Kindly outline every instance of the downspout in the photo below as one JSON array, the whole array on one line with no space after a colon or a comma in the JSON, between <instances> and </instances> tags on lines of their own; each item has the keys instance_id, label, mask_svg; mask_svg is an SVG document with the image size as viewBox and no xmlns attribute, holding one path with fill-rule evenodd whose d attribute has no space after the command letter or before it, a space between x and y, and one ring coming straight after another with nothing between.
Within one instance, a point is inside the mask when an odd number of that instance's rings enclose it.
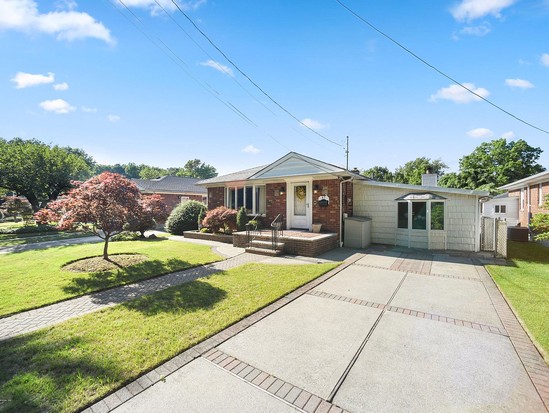
<instances>
[{"instance_id":1,"label":"downspout","mask_svg":"<svg viewBox=\"0 0 549 413\"><path fill-rule=\"evenodd\" d=\"M343 228L343 204L342 189L343 183L353 181L353 177L346 179L340 181L340 194L339 192L340 198L340 218L339 239L339 247L343 246L342 236ZM353 193L354 195L354 191L353 189Z\"/></svg>"}]
</instances>

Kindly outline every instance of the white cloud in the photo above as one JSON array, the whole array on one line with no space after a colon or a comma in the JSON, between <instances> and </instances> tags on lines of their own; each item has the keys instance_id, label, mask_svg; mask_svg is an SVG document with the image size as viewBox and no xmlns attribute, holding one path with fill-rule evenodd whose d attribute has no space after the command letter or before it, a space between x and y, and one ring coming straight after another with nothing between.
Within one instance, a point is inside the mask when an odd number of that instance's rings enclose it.
<instances>
[{"instance_id":1,"label":"white cloud","mask_svg":"<svg viewBox=\"0 0 549 413\"><path fill-rule=\"evenodd\" d=\"M205 66L213 68L222 73L226 74L231 77L234 77L234 74L231 68L213 60L207 60L209 61L199 63L203 66Z\"/></svg>"},{"instance_id":2,"label":"white cloud","mask_svg":"<svg viewBox=\"0 0 549 413\"><path fill-rule=\"evenodd\" d=\"M509 131L502 134L501 137L509 140L515 138L516 135L515 134L513 131Z\"/></svg>"},{"instance_id":3,"label":"white cloud","mask_svg":"<svg viewBox=\"0 0 549 413\"><path fill-rule=\"evenodd\" d=\"M309 118L305 118L301 120L302 127L304 124L304 126L314 130L321 130L326 128L330 126L327 124L323 124L320 122L316 120Z\"/></svg>"},{"instance_id":4,"label":"white cloud","mask_svg":"<svg viewBox=\"0 0 549 413\"><path fill-rule=\"evenodd\" d=\"M149 9L152 15L157 15L163 12L162 8L167 11L174 11L178 9L171 0L157 0L159 4L154 0L125 0L124 3L129 7L144 8ZM182 10L196 10L201 6L206 3L207 0L191 0L185 1L177 0L176 2Z\"/></svg>"},{"instance_id":5,"label":"white cloud","mask_svg":"<svg viewBox=\"0 0 549 413\"><path fill-rule=\"evenodd\" d=\"M56 36L58 40L65 40L70 41L87 38L95 38L110 43L114 43L109 30L102 24L86 13L73 11L70 7L75 8L77 3L73 2L63 3L68 10L59 10L46 13L40 13L36 2L32 0L0 0L0 30L15 30L27 33L44 33Z\"/></svg>"},{"instance_id":6,"label":"white cloud","mask_svg":"<svg viewBox=\"0 0 549 413\"><path fill-rule=\"evenodd\" d=\"M445 88L440 89L434 94L430 96L430 101L435 102L439 100L450 100L456 103L462 104L481 100L480 96L485 98L489 96L490 92L484 88L476 88L475 84L469 83L464 83L463 86L474 92L479 96L473 94L459 85L451 85Z\"/></svg>"},{"instance_id":7,"label":"white cloud","mask_svg":"<svg viewBox=\"0 0 549 413\"><path fill-rule=\"evenodd\" d=\"M491 27L490 23L486 22L483 22L483 23L476 26L467 26L461 29L459 33L466 35L477 36L481 37L486 35L491 32Z\"/></svg>"},{"instance_id":8,"label":"white cloud","mask_svg":"<svg viewBox=\"0 0 549 413\"><path fill-rule=\"evenodd\" d=\"M246 147L242 149L242 152L247 153L253 154L257 154L257 153L261 152L261 150L252 145L247 145Z\"/></svg>"},{"instance_id":9,"label":"white cloud","mask_svg":"<svg viewBox=\"0 0 549 413\"><path fill-rule=\"evenodd\" d=\"M501 17L501 11L506 8L514 4L518 0L462 0L459 4L452 8L450 12L457 21L470 21L491 15L497 18Z\"/></svg>"},{"instance_id":10,"label":"white cloud","mask_svg":"<svg viewBox=\"0 0 549 413\"><path fill-rule=\"evenodd\" d=\"M82 106L81 109L83 112L88 113L96 113L97 111L97 109L95 108L93 108Z\"/></svg>"},{"instance_id":11,"label":"white cloud","mask_svg":"<svg viewBox=\"0 0 549 413\"><path fill-rule=\"evenodd\" d=\"M40 103L39 106L46 111L51 112L58 114L67 114L76 110L77 109L69 104L69 103L62 99L56 99L54 100L47 100Z\"/></svg>"},{"instance_id":12,"label":"white cloud","mask_svg":"<svg viewBox=\"0 0 549 413\"><path fill-rule=\"evenodd\" d=\"M543 53L540 59L541 64L549 67L549 54L547 53Z\"/></svg>"},{"instance_id":13,"label":"white cloud","mask_svg":"<svg viewBox=\"0 0 549 413\"><path fill-rule=\"evenodd\" d=\"M520 79L506 79L505 81L506 85L507 85L514 88L519 88L524 89L533 88L534 86L532 83L526 80Z\"/></svg>"},{"instance_id":14,"label":"white cloud","mask_svg":"<svg viewBox=\"0 0 549 413\"><path fill-rule=\"evenodd\" d=\"M64 91L68 89L69 87L69 85L65 82L61 83L55 84L53 86L54 90L59 91Z\"/></svg>"},{"instance_id":15,"label":"white cloud","mask_svg":"<svg viewBox=\"0 0 549 413\"><path fill-rule=\"evenodd\" d=\"M45 84L53 83L55 80L55 75L51 72L46 75L38 74L32 74L23 72L19 72L10 80L17 85L14 86L18 89Z\"/></svg>"},{"instance_id":16,"label":"white cloud","mask_svg":"<svg viewBox=\"0 0 549 413\"><path fill-rule=\"evenodd\" d=\"M121 120L121 117L117 115L109 114L107 117L108 121L111 122L117 122Z\"/></svg>"},{"instance_id":17,"label":"white cloud","mask_svg":"<svg viewBox=\"0 0 549 413\"><path fill-rule=\"evenodd\" d=\"M477 128L467 132L467 135L473 138L490 138L494 136L494 133L490 130L486 128Z\"/></svg>"}]
</instances>

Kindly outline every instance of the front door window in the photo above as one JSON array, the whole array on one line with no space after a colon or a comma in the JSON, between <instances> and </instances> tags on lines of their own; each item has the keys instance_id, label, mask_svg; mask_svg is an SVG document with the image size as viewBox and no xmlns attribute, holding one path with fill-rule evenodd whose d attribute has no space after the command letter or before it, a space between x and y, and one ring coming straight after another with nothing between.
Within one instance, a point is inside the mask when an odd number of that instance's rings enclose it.
<instances>
[{"instance_id":1,"label":"front door window","mask_svg":"<svg viewBox=\"0 0 549 413\"><path fill-rule=\"evenodd\" d=\"M294 191L294 216L305 216L306 214L306 185L296 185Z\"/></svg>"}]
</instances>

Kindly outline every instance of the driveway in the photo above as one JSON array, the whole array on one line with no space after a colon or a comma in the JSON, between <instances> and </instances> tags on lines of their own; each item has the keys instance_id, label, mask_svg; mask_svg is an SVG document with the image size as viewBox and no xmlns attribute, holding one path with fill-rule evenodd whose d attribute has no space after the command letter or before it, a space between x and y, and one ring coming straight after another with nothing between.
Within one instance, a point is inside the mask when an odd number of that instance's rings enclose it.
<instances>
[{"instance_id":1,"label":"driveway","mask_svg":"<svg viewBox=\"0 0 549 413\"><path fill-rule=\"evenodd\" d=\"M549 370L535 351L486 272L475 256L440 254L396 250L372 251L365 254L355 254L344 269L282 300L273 307L253 316L241 326L223 333L209 345L198 346L184 361L175 359L92 407L89 411L142 412L156 411L177 412L289 412L293 411L324 412L545 412L549 394Z\"/></svg>"}]
</instances>

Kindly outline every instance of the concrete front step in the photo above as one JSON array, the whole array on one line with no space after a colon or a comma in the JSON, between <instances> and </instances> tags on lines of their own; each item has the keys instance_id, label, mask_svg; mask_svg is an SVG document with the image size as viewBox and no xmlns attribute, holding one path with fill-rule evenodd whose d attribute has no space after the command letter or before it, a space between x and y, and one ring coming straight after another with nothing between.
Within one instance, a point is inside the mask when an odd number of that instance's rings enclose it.
<instances>
[{"instance_id":1,"label":"concrete front step","mask_svg":"<svg viewBox=\"0 0 549 413\"><path fill-rule=\"evenodd\" d=\"M269 248L248 247L244 250L249 253L262 255L271 256L279 256L283 254L283 250L273 250Z\"/></svg>"},{"instance_id":2,"label":"concrete front step","mask_svg":"<svg viewBox=\"0 0 549 413\"><path fill-rule=\"evenodd\" d=\"M250 246L252 247L264 249L272 249L272 241L254 240L252 240ZM284 250L284 243L279 242L277 245L277 250L282 251Z\"/></svg>"}]
</instances>

